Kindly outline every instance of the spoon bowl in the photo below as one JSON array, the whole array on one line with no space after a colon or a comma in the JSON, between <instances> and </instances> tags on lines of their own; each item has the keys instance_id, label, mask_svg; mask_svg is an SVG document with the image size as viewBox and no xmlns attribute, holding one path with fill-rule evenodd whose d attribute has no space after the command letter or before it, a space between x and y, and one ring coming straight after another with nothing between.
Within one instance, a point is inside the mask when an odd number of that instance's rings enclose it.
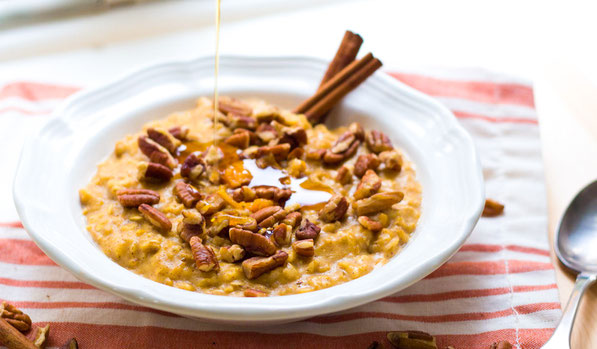
<instances>
[{"instance_id":1,"label":"spoon bowl","mask_svg":"<svg viewBox=\"0 0 597 349\"><path fill-rule=\"evenodd\" d=\"M587 288L597 280L597 256L595 252L597 248L597 181L594 181L579 192L566 209L557 232L555 246L555 252L562 264L574 271L578 272L575 285L561 319L550 340L541 348L546 349L557 349L570 348L570 337L576 313L582 297Z\"/></svg>"},{"instance_id":2,"label":"spoon bowl","mask_svg":"<svg viewBox=\"0 0 597 349\"><path fill-rule=\"evenodd\" d=\"M555 251L560 261L567 267L577 272L584 272L597 273L597 234L597 181L594 181L579 192L569 205L562 219L558 230Z\"/></svg>"}]
</instances>

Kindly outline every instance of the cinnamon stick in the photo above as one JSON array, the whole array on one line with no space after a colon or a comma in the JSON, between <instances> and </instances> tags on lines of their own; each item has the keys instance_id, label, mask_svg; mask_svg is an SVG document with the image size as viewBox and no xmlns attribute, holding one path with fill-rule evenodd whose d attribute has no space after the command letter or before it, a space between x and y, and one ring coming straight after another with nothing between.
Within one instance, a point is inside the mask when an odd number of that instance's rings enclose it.
<instances>
[{"instance_id":1,"label":"cinnamon stick","mask_svg":"<svg viewBox=\"0 0 597 349\"><path fill-rule=\"evenodd\" d=\"M305 113L330 92L336 88L368 63L374 59L373 54L369 53L359 60L352 62L339 73L323 85L321 87L314 95L303 102L292 112L297 113Z\"/></svg>"},{"instance_id":2,"label":"cinnamon stick","mask_svg":"<svg viewBox=\"0 0 597 349\"><path fill-rule=\"evenodd\" d=\"M350 31L346 31L342 41L338 49L334 58L330 64L321 81L319 87L320 90L324 84L335 76L339 72L354 61L363 42L361 36Z\"/></svg>"},{"instance_id":3,"label":"cinnamon stick","mask_svg":"<svg viewBox=\"0 0 597 349\"><path fill-rule=\"evenodd\" d=\"M382 66L381 61L369 54L361 59L352 63L346 67L331 80L326 83L316 94L301 104L294 112L297 113L303 113L311 123L316 123L321 121L323 116L330 110L347 94L355 88Z\"/></svg>"}]
</instances>

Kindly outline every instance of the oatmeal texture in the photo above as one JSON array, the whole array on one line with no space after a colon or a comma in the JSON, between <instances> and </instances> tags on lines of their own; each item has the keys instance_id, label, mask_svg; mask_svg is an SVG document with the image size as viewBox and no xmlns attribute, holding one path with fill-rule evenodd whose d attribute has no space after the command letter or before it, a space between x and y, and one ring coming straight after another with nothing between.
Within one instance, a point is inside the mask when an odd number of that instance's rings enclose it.
<instances>
[{"instance_id":1,"label":"oatmeal texture","mask_svg":"<svg viewBox=\"0 0 597 349\"><path fill-rule=\"evenodd\" d=\"M113 153L98 166L96 174L79 194L89 233L106 255L123 267L152 280L181 289L219 295L244 296L269 296L302 293L334 286L360 277L383 265L401 249L415 230L420 215L421 189L412 164L394 147L384 134L375 130L363 130L358 123L331 130L321 123L313 127L304 116L280 110L259 100L220 99L218 118L222 121L214 126L212 101L201 97L193 110L174 113L164 119L148 123L138 134L129 135L116 143Z\"/></svg>"}]
</instances>

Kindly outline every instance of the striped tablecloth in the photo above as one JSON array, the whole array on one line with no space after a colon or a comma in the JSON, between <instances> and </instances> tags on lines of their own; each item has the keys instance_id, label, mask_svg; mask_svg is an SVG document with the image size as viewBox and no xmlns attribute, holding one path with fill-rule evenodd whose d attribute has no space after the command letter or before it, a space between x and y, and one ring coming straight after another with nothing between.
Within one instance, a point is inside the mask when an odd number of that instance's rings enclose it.
<instances>
[{"instance_id":1,"label":"striped tablecloth","mask_svg":"<svg viewBox=\"0 0 597 349\"><path fill-rule=\"evenodd\" d=\"M135 305L76 280L71 274L57 266L36 247L18 221L10 195L10 185L17 159L16 151L29 131L43 123L52 109L64 98L76 91L77 87L23 81L7 83L0 87L0 139L3 159L0 174L0 299L11 302L30 315L34 322L51 324L50 346L59 346L71 337L76 337L83 348L365 348L374 340L385 342L386 331L416 329L436 335L440 346L452 345L458 348L488 348L493 341L507 339L517 348L539 348L550 336L561 313L554 273L548 252L545 195L539 136L531 86L524 82L482 71L450 71L390 73L394 77L413 87L438 99L451 109L474 138L481 154L488 196L506 204L505 215L495 218L482 218L468 241L451 260L426 278L407 289L384 299L340 313L321 316L296 323L271 327L239 328L199 322Z\"/></svg>"}]
</instances>

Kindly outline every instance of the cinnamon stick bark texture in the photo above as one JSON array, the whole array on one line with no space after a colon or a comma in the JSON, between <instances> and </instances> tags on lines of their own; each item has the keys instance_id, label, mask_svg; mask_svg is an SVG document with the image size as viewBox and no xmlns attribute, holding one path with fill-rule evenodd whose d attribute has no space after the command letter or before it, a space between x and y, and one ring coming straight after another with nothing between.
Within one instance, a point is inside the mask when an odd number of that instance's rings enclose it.
<instances>
[{"instance_id":1,"label":"cinnamon stick bark texture","mask_svg":"<svg viewBox=\"0 0 597 349\"><path fill-rule=\"evenodd\" d=\"M333 108L343 97L355 88L382 66L382 63L370 53L357 61L354 61L343 69L330 80L323 85L313 96L305 101L294 110L295 113L304 113L312 124L320 122L327 112Z\"/></svg>"},{"instance_id":2,"label":"cinnamon stick bark texture","mask_svg":"<svg viewBox=\"0 0 597 349\"><path fill-rule=\"evenodd\" d=\"M328 81L334 77L339 72L348 65L354 61L363 42L361 36L350 31L346 31L340 46L339 47L334 58L330 64L320 84L319 89Z\"/></svg>"}]
</instances>

